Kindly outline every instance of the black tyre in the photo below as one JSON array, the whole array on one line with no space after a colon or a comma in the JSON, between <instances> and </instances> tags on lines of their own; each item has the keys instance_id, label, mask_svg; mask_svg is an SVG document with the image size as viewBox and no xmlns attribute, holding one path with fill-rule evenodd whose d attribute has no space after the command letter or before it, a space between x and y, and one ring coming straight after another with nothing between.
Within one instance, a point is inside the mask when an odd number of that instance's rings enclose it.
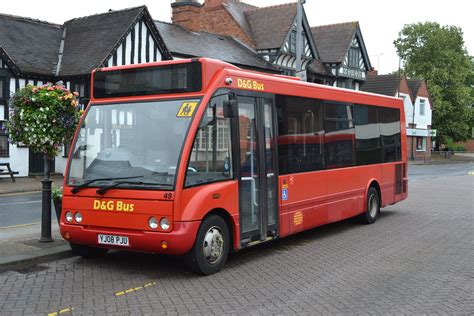
<instances>
[{"instance_id":1,"label":"black tyre","mask_svg":"<svg viewBox=\"0 0 474 316\"><path fill-rule=\"evenodd\" d=\"M219 272L225 263L228 255L230 243L229 230L226 223L222 217L215 215L211 215L203 220L198 231L195 243L193 247L185 257L186 264L196 273L204 275L210 275Z\"/></svg>"},{"instance_id":2,"label":"black tyre","mask_svg":"<svg viewBox=\"0 0 474 316\"><path fill-rule=\"evenodd\" d=\"M92 247L83 245L81 245L70 243L70 246L73 253L80 256L84 258L96 258L100 257L105 256L108 251L108 249Z\"/></svg>"},{"instance_id":3,"label":"black tyre","mask_svg":"<svg viewBox=\"0 0 474 316\"><path fill-rule=\"evenodd\" d=\"M367 195L366 210L366 211L359 216L360 221L365 224L372 224L375 222L379 215L380 211L380 198L377 190L373 187L369 187Z\"/></svg>"}]
</instances>

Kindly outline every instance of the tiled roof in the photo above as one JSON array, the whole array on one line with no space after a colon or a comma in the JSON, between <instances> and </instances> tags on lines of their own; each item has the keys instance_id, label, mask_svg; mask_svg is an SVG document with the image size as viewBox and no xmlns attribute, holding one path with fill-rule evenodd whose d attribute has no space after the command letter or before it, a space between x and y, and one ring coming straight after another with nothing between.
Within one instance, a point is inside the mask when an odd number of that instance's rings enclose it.
<instances>
[{"instance_id":1,"label":"tiled roof","mask_svg":"<svg viewBox=\"0 0 474 316\"><path fill-rule=\"evenodd\" d=\"M63 31L62 26L28 18L14 16L10 15L0 14L0 47L4 49L21 73L32 73L50 76L54 74L58 61L59 45Z\"/></svg>"},{"instance_id":2,"label":"tiled roof","mask_svg":"<svg viewBox=\"0 0 474 316\"><path fill-rule=\"evenodd\" d=\"M115 45L125 34L135 20L146 8L144 5L139 7L104 13L75 19L65 22L66 36L63 61L61 66L60 75L70 75L87 74L100 65Z\"/></svg>"},{"instance_id":3,"label":"tiled roof","mask_svg":"<svg viewBox=\"0 0 474 316\"><path fill-rule=\"evenodd\" d=\"M242 2L232 1L227 2L222 5L233 18L242 28L247 35L251 38L253 38L253 34L249 23L246 17L245 12L246 11L258 8L258 7Z\"/></svg>"},{"instance_id":4,"label":"tiled roof","mask_svg":"<svg viewBox=\"0 0 474 316\"><path fill-rule=\"evenodd\" d=\"M100 66L118 43L124 39L126 34L138 19L148 12L145 6L131 8L78 18L65 22L62 26L32 19L0 14L0 50L4 50L20 73L26 73L38 75L52 76L56 75L61 44L61 40L65 35L62 61L59 67L59 76L75 76L88 74L95 68Z\"/></svg>"},{"instance_id":5,"label":"tiled roof","mask_svg":"<svg viewBox=\"0 0 474 316\"><path fill-rule=\"evenodd\" d=\"M204 32L195 32L189 31L177 25L159 21L154 21L168 48L172 54L177 54L192 57L207 57L222 60L240 66L244 66L276 71L277 69L271 64L263 59L254 51L247 47L243 44L230 37Z\"/></svg>"},{"instance_id":6,"label":"tiled roof","mask_svg":"<svg viewBox=\"0 0 474 316\"><path fill-rule=\"evenodd\" d=\"M388 75L367 76L366 82L362 85L361 90L363 91L375 93L390 96L395 96L397 93L400 81L400 78L398 74L392 74Z\"/></svg>"},{"instance_id":7,"label":"tiled roof","mask_svg":"<svg viewBox=\"0 0 474 316\"><path fill-rule=\"evenodd\" d=\"M326 25L314 27L311 28L314 40L317 44L318 50L321 60L325 63L341 63L344 59L358 25L358 22L348 22L345 23Z\"/></svg>"},{"instance_id":8,"label":"tiled roof","mask_svg":"<svg viewBox=\"0 0 474 316\"><path fill-rule=\"evenodd\" d=\"M308 67L311 71L312 72L321 75L329 77L334 77L334 76L326 66L320 61L315 59L308 65Z\"/></svg>"},{"instance_id":9,"label":"tiled roof","mask_svg":"<svg viewBox=\"0 0 474 316\"><path fill-rule=\"evenodd\" d=\"M280 48L283 44L296 18L297 2L266 7L246 11L246 15L252 30L255 43L258 50L265 49Z\"/></svg>"},{"instance_id":10,"label":"tiled roof","mask_svg":"<svg viewBox=\"0 0 474 316\"><path fill-rule=\"evenodd\" d=\"M407 79L408 86L411 92L412 100L415 100L419 89L423 82L423 80L413 79Z\"/></svg>"}]
</instances>

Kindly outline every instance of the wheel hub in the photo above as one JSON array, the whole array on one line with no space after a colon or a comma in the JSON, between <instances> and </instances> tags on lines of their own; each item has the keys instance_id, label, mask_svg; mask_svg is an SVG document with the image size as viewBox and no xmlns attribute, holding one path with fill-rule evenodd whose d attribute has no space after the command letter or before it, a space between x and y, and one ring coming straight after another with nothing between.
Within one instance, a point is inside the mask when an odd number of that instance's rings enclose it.
<instances>
[{"instance_id":1,"label":"wheel hub","mask_svg":"<svg viewBox=\"0 0 474 316\"><path fill-rule=\"evenodd\" d=\"M208 263L213 264L219 261L223 254L224 242L222 234L219 228L214 226L209 229L206 234L204 239L203 246L203 250L204 256Z\"/></svg>"},{"instance_id":2,"label":"wheel hub","mask_svg":"<svg viewBox=\"0 0 474 316\"><path fill-rule=\"evenodd\" d=\"M369 204L370 210L369 212L371 217L374 218L376 216L377 210L377 200L373 195L370 197Z\"/></svg>"}]
</instances>

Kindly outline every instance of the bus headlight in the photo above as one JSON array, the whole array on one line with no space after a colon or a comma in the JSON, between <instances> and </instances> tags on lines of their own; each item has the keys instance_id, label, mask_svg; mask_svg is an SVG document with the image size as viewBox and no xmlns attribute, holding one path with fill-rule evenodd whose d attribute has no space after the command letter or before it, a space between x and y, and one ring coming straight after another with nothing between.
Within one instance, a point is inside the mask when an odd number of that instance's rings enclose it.
<instances>
[{"instance_id":1,"label":"bus headlight","mask_svg":"<svg viewBox=\"0 0 474 316\"><path fill-rule=\"evenodd\" d=\"M168 230L170 227L170 223L168 219L169 218L164 217L162 219L161 217L160 224L160 228L163 230Z\"/></svg>"},{"instance_id":2,"label":"bus headlight","mask_svg":"<svg viewBox=\"0 0 474 316\"><path fill-rule=\"evenodd\" d=\"M151 229L155 229L158 228L158 222L156 218L154 217L150 217L148 222L149 226Z\"/></svg>"},{"instance_id":3,"label":"bus headlight","mask_svg":"<svg viewBox=\"0 0 474 316\"><path fill-rule=\"evenodd\" d=\"M81 223L83 219L82 214L80 212L76 212L74 215L74 218L77 223Z\"/></svg>"},{"instance_id":4,"label":"bus headlight","mask_svg":"<svg viewBox=\"0 0 474 316\"><path fill-rule=\"evenodd\" d=\"M73 216L71 212L70 211L66 212L65 217L65 218L67 222L72 222L73 218Z\"/></svg>"}]
</instances>

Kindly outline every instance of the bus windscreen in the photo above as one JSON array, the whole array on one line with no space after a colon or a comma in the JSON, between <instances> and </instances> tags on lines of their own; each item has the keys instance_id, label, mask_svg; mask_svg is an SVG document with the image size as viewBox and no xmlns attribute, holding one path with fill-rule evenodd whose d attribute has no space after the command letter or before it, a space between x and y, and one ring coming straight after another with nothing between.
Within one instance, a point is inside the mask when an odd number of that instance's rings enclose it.
<instances>
[{"instance_id":1,"label":"bus windscreen","mask_svg":"<svg viewBox=\"0 0 474 316\"><path fill-rule=\"evenodd\" d=\"M190 63L167 65L107 71L99 71L94 74L93 91L95 99L106 98L137 96L178 93L195 92L202 90L202 76L201 63L197 62Z\"/></svg>"}]
</instances>

